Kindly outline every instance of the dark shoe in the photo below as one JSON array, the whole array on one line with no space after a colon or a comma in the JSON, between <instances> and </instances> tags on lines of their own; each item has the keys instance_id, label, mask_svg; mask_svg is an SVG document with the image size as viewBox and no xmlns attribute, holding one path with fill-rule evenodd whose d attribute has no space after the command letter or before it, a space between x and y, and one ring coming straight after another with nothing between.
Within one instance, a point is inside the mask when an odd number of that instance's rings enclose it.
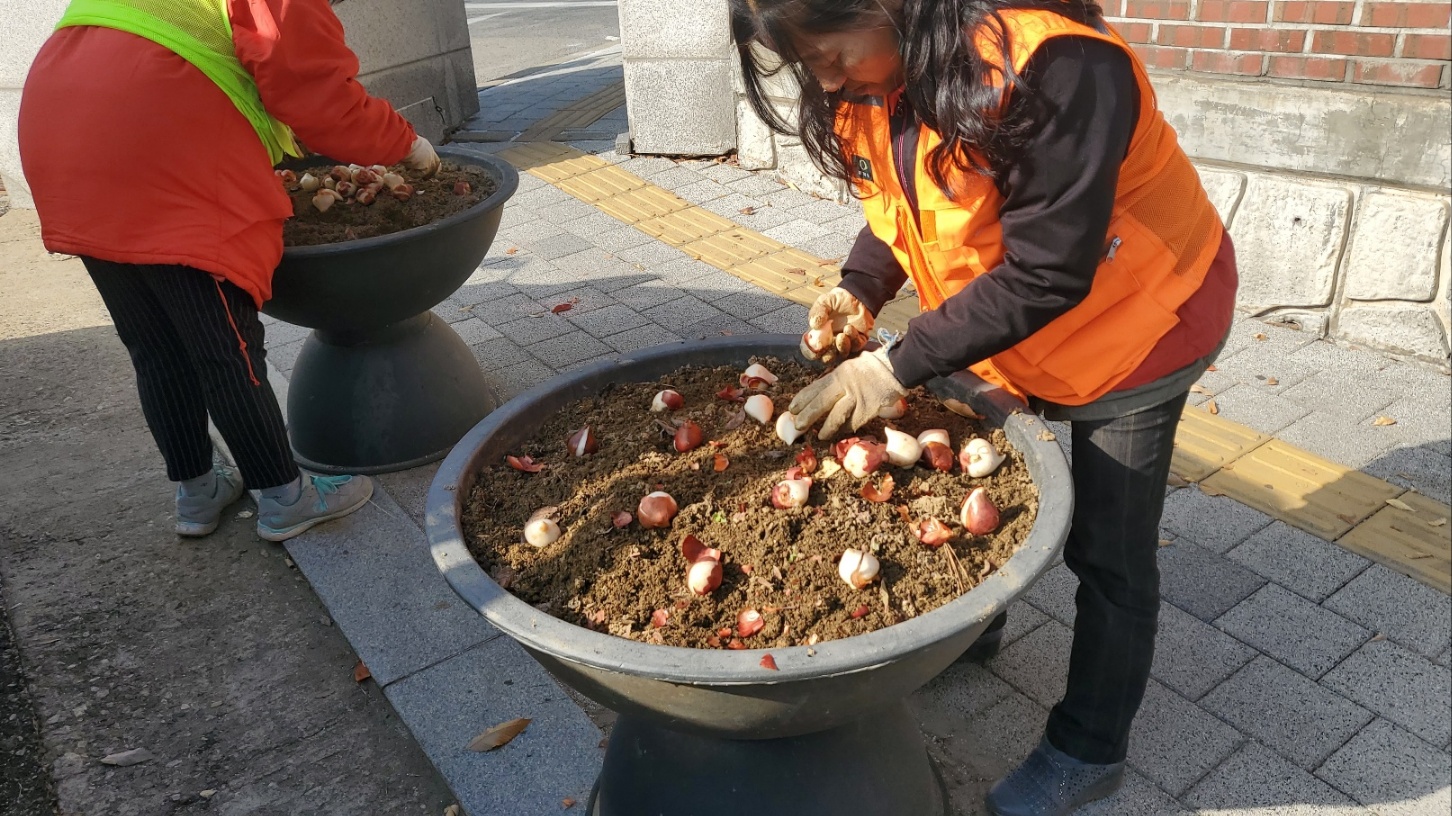
<instances>
[{"instance_id":1,"label":"dark shoe","mask_svg":"<svg viewBox=\"0 0 1452 816\"><path fill-rule=\"evenodd\" d=\"M1079 761L1056 749L1044 738L1024 762L993 786L986 798L989 811L996 816L1064 816L1083 805L1111 795L1122 785L1125 763L1092 764Z\"/></svg>"},{"instance_id":2,"label":"dark shoe","mask_svg":"<svg viewBox=\"0 0 1452 816\"><path fill-rule=\"evenodd\" d=\"M991 621L985 630L962 655L958 660L965 661L984 662L998 654L1001 648L1004 628L1006 624L1006 613L1000 613Z\"/></svg>"}]
</instances>

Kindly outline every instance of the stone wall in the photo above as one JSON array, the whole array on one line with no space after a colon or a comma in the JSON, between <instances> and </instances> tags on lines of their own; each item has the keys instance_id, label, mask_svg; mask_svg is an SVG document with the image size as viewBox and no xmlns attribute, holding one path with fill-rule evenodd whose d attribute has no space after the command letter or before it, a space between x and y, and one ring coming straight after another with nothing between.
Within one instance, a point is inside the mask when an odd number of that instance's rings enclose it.
<instances>
[{"instance_id":1,"label":"stone wall","mask_svg":"<svg viewBox=\"0 0 1452 816\"><path fill-rule=\"evenodd\" d=\"M687 3L676 0L620 0L619 10L624 78L627 95L631 137L637 152L676 155L721 155L737 147L734 111L730 105L733 72L738 66L730 33L728 0L697 0Z\"/></svg>"},{"instance_id":2,"label":"stone wall","mask_svg":"<svg viewBox=\"0 0 1452 816\"><path fill-rule=\"evenodd\" d=\"M347 41L360 58L362 83L374 94L389 100L420 132L437 142L447 130L460 124L478 110L477 92L463 0L346 0L334 8L345 25ZM14 206L30 206L30 198L22 178L16 136L16 123L21 91L31 62L66 7L68 0L0 0L0 82L0 174Z\"/></svg>"}]
</instances>

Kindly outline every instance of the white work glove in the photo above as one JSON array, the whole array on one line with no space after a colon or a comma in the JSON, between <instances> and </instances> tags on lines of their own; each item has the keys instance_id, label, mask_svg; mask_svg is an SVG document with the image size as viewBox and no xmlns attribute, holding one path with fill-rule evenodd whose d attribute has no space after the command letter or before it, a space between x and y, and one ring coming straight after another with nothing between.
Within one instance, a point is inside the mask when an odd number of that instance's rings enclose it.
<instances>
[{"instance_id":1,"label":"white work glove","mask_svg":"<svg viewBox=\"0 0 1452 816\"><path fill-rule=\"evenodd\" d=\"M850 357L861 351L866 344L874 322L873 316L857 298L841 287L836 287L819 297L810 309L808 320L809 328L801 343L801 352L808 358L829 362L840 357Z\"/></svg>"},{"instance_id":2,"label":"white work glove","mask_svg":"<svg viewBox=\"0 0 1452 816\"><path fill-rule=\"evenodd\" d=\"M402 164L410 170L419 173L422 178L430 178L438 172L441 162L431 143L422 136L416 136L408 153L402 160Z\"/></svg>"},{"instance_id":3,"label":"white work glove","mask_svg":"<svg viewBox=\"0 0 1452 816\"><path fill-rule=\"evenodd\" d=\"M822 440L833 438L847 421L854 431L879 415L880 410L892 405L906 395L907 391L895 376L885 348L880 349L844 361L833 370L802 389L791 402L789 410L795 417L795 426L800 431L808 429L824 416L826 417L817 437Z\"/></svg>"}]
</instances>

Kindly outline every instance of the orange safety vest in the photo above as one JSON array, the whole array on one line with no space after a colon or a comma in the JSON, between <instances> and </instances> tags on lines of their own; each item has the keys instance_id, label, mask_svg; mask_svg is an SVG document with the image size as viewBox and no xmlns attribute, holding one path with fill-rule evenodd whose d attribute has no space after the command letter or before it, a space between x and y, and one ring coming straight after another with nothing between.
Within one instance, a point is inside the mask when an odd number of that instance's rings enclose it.
<instances>
[{"instance_id":1,"label":"orange safety vest","mask_svg":"<svg viewBox=\"0 0 1452 816\"><path fill-rule=\"evenodd\" d=\"M1160 112L1144 66L1123 40L1044 10L1004 10L1013 67L1021 73L1032 55L1050 37L1073 35L1114 43L1130 56L1140 95L1139 115L1121 171L1103 255L1086 299L1017 345L971 368L975 373L1011 390L1065 405L1084 405L1106 393L1136 369L1162 337L1177 324L1176 310L1198 290L1218 250L1224 229L1177 137ZM972 172L958 182L951 197L932 182L925 165L927 153L941 143L941 136L925 126L919 129L915 175L919 212L916 219L898 179L892 148L888 112L878 99L844 104L836 122L872 232L889 246L916 286L923 310L934 309L977 277L995 268L1005 256L999 212L1003 199L991 178ZM995 45L980 32L977 46L991 65L1000 62Z\"/></svg>"}]
</instances>

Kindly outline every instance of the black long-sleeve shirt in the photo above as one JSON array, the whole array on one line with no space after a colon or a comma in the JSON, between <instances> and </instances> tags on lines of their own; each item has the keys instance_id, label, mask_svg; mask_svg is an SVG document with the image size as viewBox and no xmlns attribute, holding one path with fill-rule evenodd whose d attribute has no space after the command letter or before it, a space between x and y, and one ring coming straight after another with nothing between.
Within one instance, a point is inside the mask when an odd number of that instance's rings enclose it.
<instances>
[{"instance_id":1,"label":"black long-sleeve shirt","mask_svg":"<svg viewBox=\"0 0 1452 816\"><path fill-rule=\"evenodd\" d=\"M1139 113L1139 90L1129 57L1116 45L1083 37L1064 36L1048 40L1030 59L1022 75L1032 93L1030 113L1036 125L1021 158L1003 173L997 185L1004 199L999 210L1005 254L1001 264L975 279L934 310L911 319L905 339L890 353L896 375L908 387L955 372L1014 346L1081 302L1088 294L1104 247L1119 175ZM864 227L843 267L842 285L875 314L904 284L908 277L886 244ZM904 98L894 116L894 128L916 129L917 123ZM899 140L915 146L916 138ZM914 166L911 155L904 164Z\"/></svg>"}]
</instances>

